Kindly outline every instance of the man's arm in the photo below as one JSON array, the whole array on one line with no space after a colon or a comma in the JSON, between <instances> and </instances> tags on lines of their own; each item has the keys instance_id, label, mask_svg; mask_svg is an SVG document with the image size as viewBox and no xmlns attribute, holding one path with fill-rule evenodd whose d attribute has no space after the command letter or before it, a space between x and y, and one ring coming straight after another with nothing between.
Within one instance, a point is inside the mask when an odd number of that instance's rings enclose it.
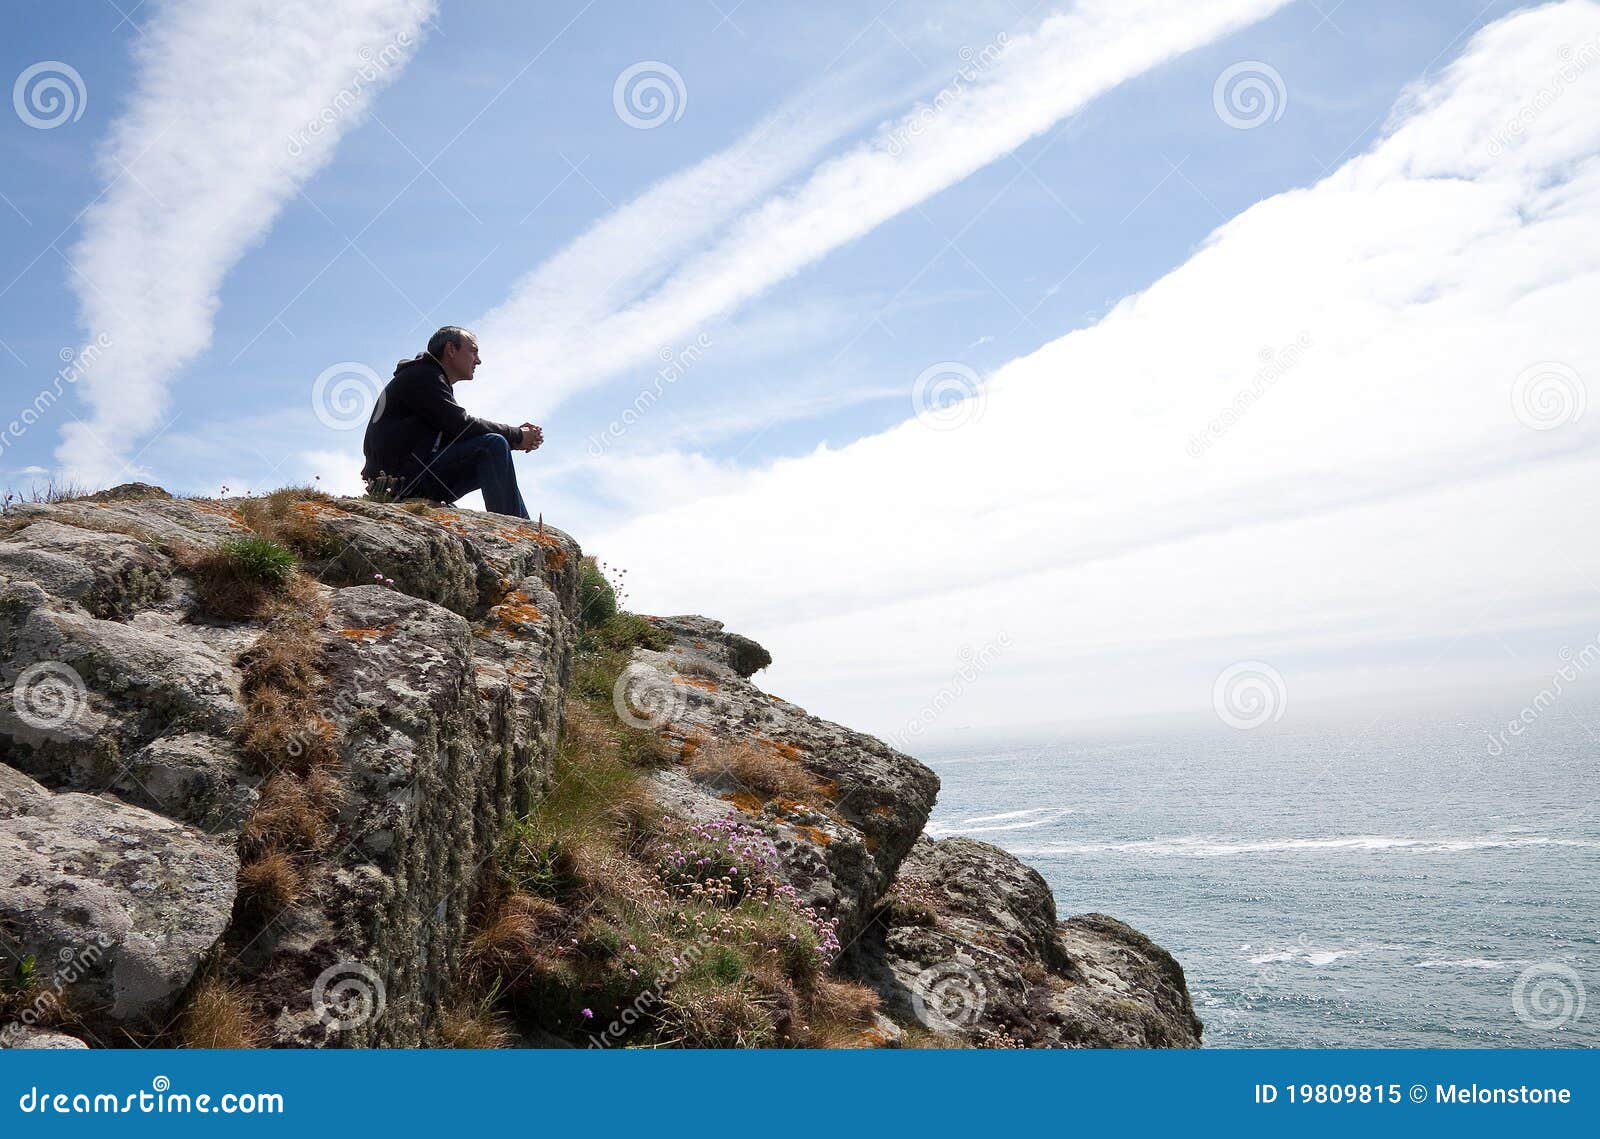
<instances>
[{"instance_id":1,"label":"man's arm","mask_svg":"<svg viewBox=\"0 0 1600 1139\"><path fill-rule=\"evenodd\" d=\"M490 433L503 435L513 447L523 447L524 441L523 432L520 428L470 415L455 400L451 386L440 371L404 384L403 398L406 404L421 421L442 434L445 445L463 439Z\"/></svg>"}]
</instances>

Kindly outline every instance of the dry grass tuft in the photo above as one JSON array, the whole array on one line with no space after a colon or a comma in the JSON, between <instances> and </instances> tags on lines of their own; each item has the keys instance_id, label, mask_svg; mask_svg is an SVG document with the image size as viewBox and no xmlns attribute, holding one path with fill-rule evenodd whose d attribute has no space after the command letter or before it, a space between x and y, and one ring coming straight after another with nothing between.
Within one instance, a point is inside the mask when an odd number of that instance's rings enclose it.
<instances>
[{"instance_id":1,"label":"dry grass tuft","mask_svg":"<svg viewBox=\"0 0 1600 1139\"><path fill-rule=\"evenodd\" d=\"M276 851L310 854L320 851L326 844L331 832L329 820L336 808L341 789L330 773L317 768L303 777L290 772L280 772L268 778L261 788L259 803L243 827L243 838L246 848L261 852Z\"/></svg>"},{"instance_id":2,"label":"dry grass tuft","mask_svg":"<svg viewBox=\"0 0 1600 1139\"><path fill-rule=\"evenodd\" d=\"M504 1017L486 1004L472 1007L450 1009L443 1014L437 1033L439 1046L454 1049L496 1049L509 1047L514 1039L512 1028Z\"/></svg>"},{"instance_id":3,"label":"dry grass tuft","mask_svg":"<svg viewBox=\"0 0 1600 1139\"><path fill-rule=\"evenodd\" d=\"M316 698L319 692L321 647L316 633L321 610L316 606L276 616L262 637L240 657L246 714L237 739L242 751L260 772L287 770L303 774L338 763L340 741L332 725L320 714Z\"/></svg>"},{"instance_id":4,"label":"dry grass tuft","mask_svg":"<svg viewBox=\"0 0 1600 1139\"><path fill-rule=\"evenodd\" d=\"M298 570L294 553L286 546L255 534L226 539L213 549L199 550L189 547L174 551L175 559L195 581L201 613L226 621L265 620L284 610L292 611L314 603L315 593L310 581Z\"/></svg>"},{"instance_id":5,"label":"dry grass tuft","mask_svg":"<svg viewBox=\"0 0 1600 1139\"><path fill-rule=\"evenodd\" d=\"M238 985L214 978L202 982L191 997L177 1025L176 1036L180 1047L218 1049L246 1049L258 1047L266 1033L245 991Z\"/></svg>"},{"instance_id":6,"label":"dry grass tuft","mask_svg":"<svg viewBox=\"0 0 1600 1139\"><path fill-rule=\"evenodd\" d=\"M663 1031L667 1042L699 1047L744 1048L768 1047L778 1043L780 1026L789 1019L779 993L755 991L751 986L707 984L694 986L681 985L676 988L663 1016Z\"/></svg>"},{"instance_id":7,"label":"dry grass tuft","mask_svg":"<svg viewBox=\"0 0 1600 1139\"><path fill-rule=\"evenodd\" d=\"M473 935L467 947L467 959L470 966L486 975L515 980L528 972L553 949L555 936L567 922L566 912L560 905L548 899L524 893L512 893L500 901L491 920Z\"/></svg>"},{"instance_id":8,"label":"dry grass tuft","mask_svg":"<svg viewBox=\"0 0 1600 1139\"><path fill-rule=\"evenodd\" d=\"M272 850L252 861L242 864L238 876L238 902L250 913L267 916L278 913L294 904L300 896L304 886L303 876L290 855L280 850Z\"/></svg>"},{"instance_id":9,"label":"dry grass tuft","mask_svg":"<svg viewBox=\"0 0 1600 1139\"><path fill-rule=\"evenodd\" d=\"M821 1047L849 1047L863 1031L871 1027L880 1008L880 998L875 991L857 983L819 975L811 982L805 995L809 1011L808 1022L812 1044Z\"/></svg>"},{"instance_id":10,"label":"dry grass tuft","mask_svg":"<svg viewBox=\"0 0 1600 1139\"><path fill-rule=\"evenodd\" d=\"M826 799L822 786L794 757L781 751L741 742L706 746L697 750L691 758L690 772L698 781L713 785L733 784L738 789L753 791L767 799L780 797L822 804Z\"/></svg>"},{"instance_id":11,"label":"dry grass tuft","mask_svg":"<svg viewBox=\"0 0 1600 1139\"><path fill-rule=\"evenodd\" d=\"M245 498L235 502L240 520L254 533L288 548L302 559L315 560L331 556L338 551L338 540L319 518L319 512L329 510L335 499L313 488L281 488L260 498Z\"/></svg>"},{"instance_id":12,"label":"dry grass tuft","mask_svg":"<svg viewBox=\"0 0 1600 1139\"><path fill-rule=\"evenodd\" d=\"M316 665L317 651L314 628L308 622L286 619L276 623L270 635L262 637L241 655L239 662L245 672L246 686L250 688L269 688L286 695L306 696L315 694L320 684Z\"/></svg>"}]
</instances>

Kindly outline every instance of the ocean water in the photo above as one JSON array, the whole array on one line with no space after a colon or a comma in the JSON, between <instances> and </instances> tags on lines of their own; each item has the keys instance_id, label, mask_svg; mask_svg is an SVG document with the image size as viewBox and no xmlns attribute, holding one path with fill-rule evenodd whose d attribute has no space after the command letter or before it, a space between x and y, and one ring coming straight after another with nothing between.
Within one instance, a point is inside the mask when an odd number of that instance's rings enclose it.
<instances>
[{"instance_id":1,"label":"ocean water","mask_svg":"<svg viewBox=\"0 0 1600 1139\"><path fill-rule=\"evenodd\" d=\"M1094 734L922 755L944 782L928 833L969 835L1008 849L1038 869L1053 888L1062 916L1099 910L1128 921L1174 953L1182 962L1209 1047L1600 1047L1600 703L1546 708L1525 735L1492 743L1497 715L1411 712L1271 724L1248 732L1226 728Z\"/></svg>"}]
</instances>

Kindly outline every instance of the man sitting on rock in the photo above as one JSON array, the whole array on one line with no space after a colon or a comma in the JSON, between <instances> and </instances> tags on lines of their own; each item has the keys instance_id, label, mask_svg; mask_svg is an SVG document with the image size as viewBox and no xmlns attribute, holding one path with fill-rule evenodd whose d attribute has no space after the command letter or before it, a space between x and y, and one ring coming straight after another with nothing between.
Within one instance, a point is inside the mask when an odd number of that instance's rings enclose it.
<instances>
[{"instance_id":1,"label":"man sitting on rock","mask_svg":"<svg viewBox=\"0 0 1600 1139\"><path fill-rule=\"evenodd\" d=\"M454 399L453 385L471 380L481 359L475 334L458 326L445 326L433 334L424 353L400 362L377 402L365 432L363 477L371 489L380 489L396 498L423 497L452 503L474 490L481 490L487 511L529 519L519 488L510 450L532 451L542 445L542 429L525 421L518 428L469 415Z\"/></svg>"}]
</instances>

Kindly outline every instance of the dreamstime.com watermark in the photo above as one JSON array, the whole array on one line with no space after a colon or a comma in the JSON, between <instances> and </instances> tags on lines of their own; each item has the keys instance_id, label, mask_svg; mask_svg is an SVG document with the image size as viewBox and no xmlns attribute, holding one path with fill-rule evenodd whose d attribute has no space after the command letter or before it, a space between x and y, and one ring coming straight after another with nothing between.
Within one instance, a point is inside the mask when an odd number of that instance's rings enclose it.
<instances>
[{"instance_id":1,"label":"dreamstime.com watermark","mask_svg":"<svg viewBox=\"0 0 1600 1139\"><path fill-rule=\"evenodd\" d=\"M330 429L342 431L365 427L369 421L378 417L386 390L385 384L374 369L364 363L353 361L342 361L323 370L313 382L311 396L312 409L319 422Z\"/></svg>"},{"instance_id":2,"label":"dreamstime.com watermark","mask_svg":"<svg viewBox=\"0 0 1600 1139\"><path fill-rule=\"evenodd\" d=\"M1565 964L1547 961L1536 963L1523 970L1514 983L1511 998L1513 1011L1519 1020L1530 1027L1548 1031L1558 1031L1582 1018L1586 1007L1586 991L1582 979L1575 970Z\"/></svg>"},{"instance_id":3,"label":"dreamstime.com watermark","mask_svg":"<svg viewBox=\"0 0 1600 1139\"><path fill-rule=\"evenodd\" d=\"M935 430L946 431L958 429L981 420L986 408L987 390L979 373L968 365L955 361L941 361L923 370L913 383L911 402L914 415L918 422Z\"/></svg>"},{"instance_id":4,"label":"dreamstime.com watermark","mask_svg":"<svg viewBox=\"0 0 1600 1139\"><path fill-rule=\"evenodd\" d=\"M1213 108L1220 119L1229 126L1241 130L1252 129L1281 119L1288 106L1288 91L1281 73L1270 64L1257 60L1246 60L1231 65L1218 76L1213 85Z\"/></svg>"},{"instance_id":5,"label":"dreamstime.com watermark","mask_svg":"<svg viewBox=\"0 0 1600 1139\"><path fill-rule=\"evenodd\" d=\"M954 103L963 98L969 86L976 82L980 76L994 66L1010 45L1010 40L1005 32L999 32L991 42L977 49L964 45L958 52L960 65L951 80L938 91L930 102L919 104L906 119L898 124L883 140L889 156L899 157L911 142L923 133Z\"/></svg>"},{"instance_id":6,"label":"dreamstime.com watermark","mask_svg":"<svg viewBox=\"0 0 1600 1139\"><path fill-rule=\"evenodd\" d=\"M74 384L91 370L103 354L112 347L113 341L107 333L101 333L80 349L62 348L58 355L64 366L58 369L51 383L37 393L31 403L25 405L18 415L0 428L0 456L27 433L65 394L65 388Z\"/></svg>"},{"instance_id":7,"label":"dreamstime.com watermark","mask_svg":"<svg viewBox=\"0 0 1600 1139\"><path fill-rule=\"evenodd\" d=\"M22 71L14 81L12 97L15 113L24 124L35 129L48 130L82 118L87 105L87 88L81 75L73 66L58 60L48 60L35 63Z\"/></svg>"},{"instance_id":8,"label":"dreamstime.com watermark","mask_svg":"<svg viewBox=\"0 0 1600 1139\"><path fill-rule=\"evenodd\" d=\"M635 129L648 130L682 119L687 107L688 91L682 76L673 66L657 60L644 60L629 66L618 75L613 86L613 104L615 112L622 122Z\"/></svg>"},{"instance_id":9,"label":"dreamstime.com watermark","mask_svg":"<svg viewBox=\"0 0 1600 1139\"><path fill-rule=\"evenodd\" d=\"M912 1003L916 1018L921 1024L936 1031L952 1032L972 1028L981 1017L987 1004L987 988L978 973L958 960L952 959L940 962L923 970L914 980L911 987Z\"/></svg>"},{"instance_id":10,"label":"dreamstime.com watermark","mask_svg":"<svg viewBox=\"0 0 1600 1139\"><path fill-rule=\"evenodd\" d=\"M1313 947L1307 934L1303 933L1297 935L1294 947L1284 951L1267 953L1251 961L1259 967L1253 980L1242 992L1246 999L1259 1000L1265 996L1268 989L1276 986L1286 979L1286 970L1281 966L1297 958L1309 960Z\"/></svg>"},{"instance_id":11,"label":"dreamstime.com watermark","mask_svg":"<svg viewBox=\"0 0 1600 1139\"><path fill-rule=\"evenodd\" d=\"M1236 662L1222 671L1214 682L1212 698L1214 710L1223 723L1238 730L1251 730L1281 719L1286 710L1288 699L1287 685L1281 673L1270 664L1257 660Z\"/></svg>"},{"instance_id":12,"label":"dreamstime.com watermark","mask_svg":"<svg viewBox=\"0 0 1600 1139\"><path fill-rule=\"evenodd\" d=\"M49 985L40 984L36 975L36 966L29 958L26 962L32 983L37 989L32 999L16 1015L16 1019L0 1027L0 1049L12 1048L29 1029L53 1019L61 1010L67 988L95 969L115 942L108 934L97 934L92 942L77 947L64 947L58 951Z\"/></svg>"},{"instance_id":13,"label":"dreamstime.com watermark","mask_svg":"<svg viewBox=\"0 0 1600 1139\"><path fill-rule=\"evenodd\" d=\"M662 365L657 371L652 384L641 390L630 405L626 408L600 432L589 436L587 442L587 453L594 458L602 457L610 445L621 439L629 429L642 420L664 396L668 388L677 383L702 357L714 344L709 334L701 331L689 345L675 351L667 345L658 350L658 357Z\"/></svg>"},{"instance_id":14,"label":"dreamstime.com watermark","mask_svg":"<svg viewBox=\"0 0 1600 1139\"><path fill-rule=\"evenodd\" d=\"M37 730L48 733L58 732L78 721L88 707L87 689L81 675L71 666L59 661L44 661L29 665L18 676L12 687L11 698L14 711L20 721Z\"/></svg>"},{"instance_id":15,"label":"dreamstime.com watermark","mask_svg":"<svg viewBox=\"0 0 1600 1139\"><path fill-rule=\"evenodd\" d=\"M1231 403L1220 410L1208 423L1203 431L1191 434L1187 452L1194 458L1199 458L1230 429L1285 375L1296 366L1312 345L1312 338L1308 332L1303 332L1292 342L1279 349L1264 347L1259 351L1260 366L1246 386L1240 389Z\"/></svg>"},{"instance_id":16,"label":"dreamstime.com watermark","mask_svg":"<svg viewBox=\"0 0 1600 1139\"><path fill-rule=\"evenodd\" d=\"M924 704L915 717L900 730L890 735L886 741L898 750L904 750L927 730L976 683L1014 643L1008 632L1004 631L975 651L970 645L962 645L958 652L960 664L949 680Z\"/></svg>"},{"instance_id":17,"label":"dreamstime.com watermark","mask_svg":"<svg viewBox=\"0 0 1600 1139\"><path fill-rule=\"evenodd\" d=\"M287 153L292 157L299 157L312 142L358 106L364 91L379 81L393 68L405 61L415 41L409 30L403 30L377 51L365 46L358 53L359 62L353 79L322 107L318 114L289 136L286 146Z\"/></svg>"},{"instance_id":18,"label":"dreamstime.com watermark","mask_svg":"<svg viewBox=\"0 0 1600 1139\"><path fill-rule=\"evenodd\" d=\"M311 993L313 1011L324 1025L335 1032L347 1032L360 1028L382 1016L386 1008L386 987L381 977L370 967L358 961L345 960L328 967L316 978Z\"/></svg>"},{"instance_id":19,"label":"dreamstime.com watermark","mask_svg":"<svg viewBox=\"0 0 1600 1139\"><path fill-rule=\"evenodd\" d=\"M32 1086L18 1098L19 1111L30 1114L284 1114L286 1109L283 1094L273 1092L228 1092L217 1095L210 1093L172 1093L170 1078L158 1074L152 1080L150 1089L120 1095L112 1093L53 1092Z\"/></svg>"},{"instance_id":20,"label":"dreamstime.com watermark","mask_svg":"<svg viewBox=\"0 0 1600 1139\"><path fill-rule=\"evenodd\" d=\"M1581 41L1576 45L1565 44L1558 51L1558 63L1549 80L1502 125L1492 133L1486 147L1489 157L1498 158L1516 140L1520 139L1546 110L1570 90L1590 67L1600 60L1600 35L1592 39Z\"/></svg>"},{"instance_id":21,"label":"dreamstime.com watermark","mask_svg":"<svg viewBox=\"0 0 1600 1139\"><path fill-rule=\"evenodd\" d=\"M1553 672L1549 681L1520 711L1504 728L1495 733L1484 731L1489 738L1487 749L1489 755L1494 758L1502 756L1510 745L1508 737L1519 737L1562 697L1567 687L1600 661L1600 634L1575 651L1564 645L1559 654L1562 664Z\"/></svg>"},{"instance_id":22,"label":"dreamstime.com watermark","mask_svg":"<svg viewBox=\"0 0 1600 1139\"><path fill-rule=\"evenodd\" d=\"M1586 412L1587 400L1586 385L1576 369L1560 361L1543 361L1525 368L1513 381L1510 396L1513 413L1521 424L1533 430L1548 431L1576 422Z\"/></svg>"},{"instance_id":23,"label":"dreamstime.com watermark","mask_svg":"<svg viewBox=\"0 0 1600 1139\"><path fill-rule=\"evenodd\" d=\"M633 663L623 670L613 687L613 706L620 720L633 728L655 730L671 724L683 714L687 701L684 687L676 684L663 672L647 664Z\"/></svg>"}]
</instances>

